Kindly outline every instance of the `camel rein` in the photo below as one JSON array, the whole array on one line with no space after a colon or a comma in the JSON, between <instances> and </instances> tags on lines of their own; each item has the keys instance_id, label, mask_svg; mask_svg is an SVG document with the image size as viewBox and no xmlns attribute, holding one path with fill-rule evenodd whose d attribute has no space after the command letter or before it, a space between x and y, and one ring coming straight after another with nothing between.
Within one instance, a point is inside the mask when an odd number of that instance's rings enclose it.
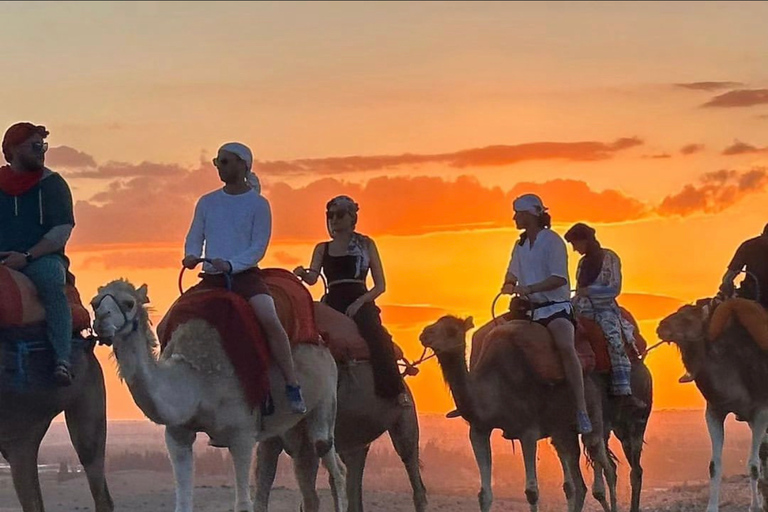
<instances>
[{"instance_id":1,"label":"camel rein","mask_svg":"<svg viewBox=\"0 0 768 512\"><path fill-rule=\"evenodd\" d=\"M182 266L178 279L178 288L180 295L184 294L183 282L183 278L187 267ZM226 272L222 274L225 276L226 288L230 292L232 289L232 276L231 272ZM212 260L208 258L199 258L195 266L200 263L207 263L211 264Z\"/></svg>"}]
</instances>

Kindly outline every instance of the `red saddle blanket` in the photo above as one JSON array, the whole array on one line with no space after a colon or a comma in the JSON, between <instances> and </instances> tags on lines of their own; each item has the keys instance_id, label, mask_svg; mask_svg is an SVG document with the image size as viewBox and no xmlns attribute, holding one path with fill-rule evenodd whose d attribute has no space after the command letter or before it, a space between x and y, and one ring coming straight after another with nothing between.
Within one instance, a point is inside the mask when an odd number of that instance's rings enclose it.
<instances>
[{"instance_id":1,"label":"red saddle blanket","mask_svg":"<svg viewBox=\"0 0 768 512\"><path fill-rule=\"evenodd\" d=\"M230 360L239 379L250 405L255 406L263 402L269 390L268 373L270 358L268 342L253 310L246 300L236 294L222 289L192 290L183 294L171 307L159 324L157 329L161 350L165 348L176 328L189 320L201 319L209 323L218 331L224 351ZM282 269L264 269L262 275L275 302L278 316L292 343L309 343L320 344L322 340L315 325L313 302L310 293L292 273Z\"/></svg>"},{"instance_id":2,"label":"red saddle blanket","mask_svg":"<svg viewBox=\"0 0 768 512\"><path fill-rule=\"evenodd\" d=\"M578 327L576 333L577 343L586 343L590 345L594 353L595 361L595 371L601 373L606 373L611 371L611 367L610 357L608 351L608 343L602 330L596 322L590 319L582 317L578 319ZM646 353L647 347L647 342L642 336L637 323L629 311L623 308L619 308L623 318L627 320L634 326L635 346L629 344L625 344L625 348L627 355L632 362L637 361Z\"/></svg>"},{"instance_id":3,"label":"red saddle blanket","mask_svg":"<svg viewBox=\"0 0 768 512\"><path fill-rule=\"evenodd\" d=\"M19 327L34 325L45 321L45 311L31 280L22 273L3 266L0 266L0 316L0 328ZM79 293L73 284L68 283L64 289L70 306L73 322L73 332L79 332L90 327L90 316L87 309L83 305Z\"/></svg>"},{"instance_id":4,"label":"red saddle blanket","mask_svg":"<svg viewBox=\"0 0 768 512\"><path fill-rule=\"evenodd\" d=\"M370 360L369 346L361 335L355 322L351 318L323 303L314 302L315 317L318 329L336 361L342 363L353 361ZM404 355L401 348L394 343L396 360L402 359Z\"/></svg>"},{"instance_id":5,"label":"red saddle blanket","mask_svg":"<svg viewBox=\"0 0 768 512\"><path fill-rule=\"evenodd\" d=\"M536 375L543 380L549 382L558 382L564 380L565 376L561 358L546 327L528 320L507 320L500 318L485 325L475 332L472 339L473 347L473 368L486 364L495 357L494 353L498 350L508 350L512 348L518 348ZM595 356L588 342L584 340L577 341L576 348L584 373L589 373L595 369Z\"/></svg>"}]
</instances>

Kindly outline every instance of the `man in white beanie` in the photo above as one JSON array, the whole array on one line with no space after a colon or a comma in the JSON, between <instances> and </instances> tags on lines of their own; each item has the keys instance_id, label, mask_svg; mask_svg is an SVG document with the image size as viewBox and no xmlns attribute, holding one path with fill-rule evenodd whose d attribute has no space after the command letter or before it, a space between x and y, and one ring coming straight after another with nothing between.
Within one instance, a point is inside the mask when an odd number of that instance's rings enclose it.
<instances>
[{"instance_id":1,"label":"man in white beanie","mask_svg":"<svg viewBox=\"0 0 768 512\"><path fill-rule=\"evenodd\" d=\"M274 302L257 266L264 256L271 236L271 211L268 201L261 195L258 180L251 170L253 159L250 149L245 144L233 143L223 144L213 162L225 187L202 196L196 206L193 220L185 242L185 256L182 263L185 268L191 269L198 265L203 254L213 262L204 264L201 283L195 288L225 287L224 273L231 274L232 291L244 297L253 308L269 342L270 350L278 365L286 382L286 392L292 412L302 414L307 411L295 372L289 339L278 317Z\"/></svg>"},{"instance_id":2,"label":"man in white beanie","mask_svg":"<svg viewBox=\"0 0 768 512\"><path fill-rule=\"evenodd\" d=\"M501 292L507 294L516 294L530 301L532 310L532 320L546 327L552 335L563 362L567 380L574 392L577 409L577 431L585 435L593 430L587 411L582 369L575 347L575 322L571 303L566 244L558 234L551 230L551 218L539 197L533 194L526 194L514 199L513 206L516 227L524 231L514 247L505 280Z\"/></svg>"}]
</instances>

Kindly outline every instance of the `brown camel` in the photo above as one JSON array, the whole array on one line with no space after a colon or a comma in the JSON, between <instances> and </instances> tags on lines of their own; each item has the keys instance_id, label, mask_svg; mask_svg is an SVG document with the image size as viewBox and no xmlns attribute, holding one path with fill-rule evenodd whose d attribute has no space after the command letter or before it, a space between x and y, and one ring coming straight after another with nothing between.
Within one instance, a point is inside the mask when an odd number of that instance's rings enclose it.
<instances>
[{"instance_id":1,"label":"brown camel","mask_svg":"<svg viewBox=\"0 0 768 512\"><path fill-rule=\"evenodd\" d=\"M446 316L424 329L420 337L422 344L434 351L450 389L462 415L470 424L470 439L481 476L481 489L478 496L481 512L489 512L492 503L490 434L495 427L501 429L505 438L521 441L526 473L526 496L532 512L538 510L539 493L536 472L536 456L537 440L550 437L563 467L565 492L569 512L580 512L583 508L587 489L579 466L580 446L574 423L576 414L572 391L564 381L553 385L540 380L517 346L511 342L512 338L533 336L536 343L552 343L546 328L530 322L515 319L507 324L509 338L486 339L483 351L470 372L466 365L466 332L473 327L472 317L463 320L452 316ZM602 466L609 484L612 511L616 510L615 486L616 473L603 440L601 403L598 390L592 379L585 379L585 392L594 432L582 437L592 463Z\"/></svg>"},{"instance_id":2,"label":"brown camel","mask_svg":"<svg viewBox=\"0 0 768 512\"><path fill-rule=\"evenodd\" d=\"M712 456L709 469L710 479L710 488L707 512L719 511L719 503L725 418L733 412L738 420L748 422L752 433L752 443L748 462L751 496L750 512L768 511L768 443L766 436L768 417L768 353L759 348L744 328L737 322L733 322L716 340L708 341L707 330L710 317L710 300L700 300L694 305L686 305L661 321L657 329L657 334L661 340L675 343L680 350L685 367L695 378L696 385L706 400L706 420L712 445Z\"/></svg>"},{"instance_id":3,"label":"brown camel","mask_svg":"<svg viewBox=\"0 0 768 512\"><path fill-rule=\"evenodd\" d=\"M392 401L384 400L374 395L373 375L368 361L338 363L339 370L338 385L338 404L335 433L335 441L337 450L347 469L347 492L349 512L363 512L362 492L364 468L370 444L384 433L388 432L396 451L404 463L413 491L415 512L425 512L427 504L426 490L421 477L419 463L419 425L415 407L402 407ZM257 449L256 490L256 512L267 512L270 488L274 480L278 457L284 446L279 437L261 442ZM311 451L306 451L307 456L312 457ZM317 467L317 460L312 463Z\"/></svg>"},{"instance_id":4,"label":"brown camel","mask_svg":"<svg viewBox=\"0 0 768 512\"><path fill-rule=\"evenodd\" d=\"M45 340L45 326L32 328L7 329L0 333L0 411L0 452L10 465L14 486L23 512L43 512L44 508L37 470L39 446L54 417L63 411L71 440L85 471L97 512L112 512L114 508L105 477L106 411L105 386L101 367L93 352L93 344L79 337L73 339L72 363L73 383L67 387L55 387L51 380L54 357L50 345Z\"/></svg>"},{"instance_id":5,"label":"brown camel","mask_svg":"<svg viewBox=\"0 0 768 512\"><path fill-rule=\"evenodd\" d=\"M639 512L643 472L641 464L641 457L647 423L652 409L652 375L642 360L634 360L632 365L631 378L632 393L647 406L643 408L634 407L628 408L619 408L609 394L610 384L610 374L593 373L591 377L596 384L602 397L603 423L606 446L612 432L622 445L622 449L630 466L631 498L630 512ZM610 510L606 497L605 484L601 467L596 464L593 491L593 495L600 503L605 511Z\"/></svg>"}]
</instances>

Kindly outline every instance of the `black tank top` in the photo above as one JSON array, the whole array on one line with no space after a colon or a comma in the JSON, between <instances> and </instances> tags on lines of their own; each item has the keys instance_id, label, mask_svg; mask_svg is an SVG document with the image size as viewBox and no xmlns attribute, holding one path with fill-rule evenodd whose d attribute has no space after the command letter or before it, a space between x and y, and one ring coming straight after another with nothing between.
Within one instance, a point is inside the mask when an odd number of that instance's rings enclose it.
<instances>
[{"instance_id":1,"label":"black tank top","mask_svg":"<svg viewBox=\"0 0 768 512\"><path fill-rule=\"evenodd\" d=\"M363 279L357 275L357 257L352 255L336 256L329 255L329 243L325 242L324 252L322 260L322 267L329 284L339 280L358 279Z\"/></svg>"}]
</instances>

